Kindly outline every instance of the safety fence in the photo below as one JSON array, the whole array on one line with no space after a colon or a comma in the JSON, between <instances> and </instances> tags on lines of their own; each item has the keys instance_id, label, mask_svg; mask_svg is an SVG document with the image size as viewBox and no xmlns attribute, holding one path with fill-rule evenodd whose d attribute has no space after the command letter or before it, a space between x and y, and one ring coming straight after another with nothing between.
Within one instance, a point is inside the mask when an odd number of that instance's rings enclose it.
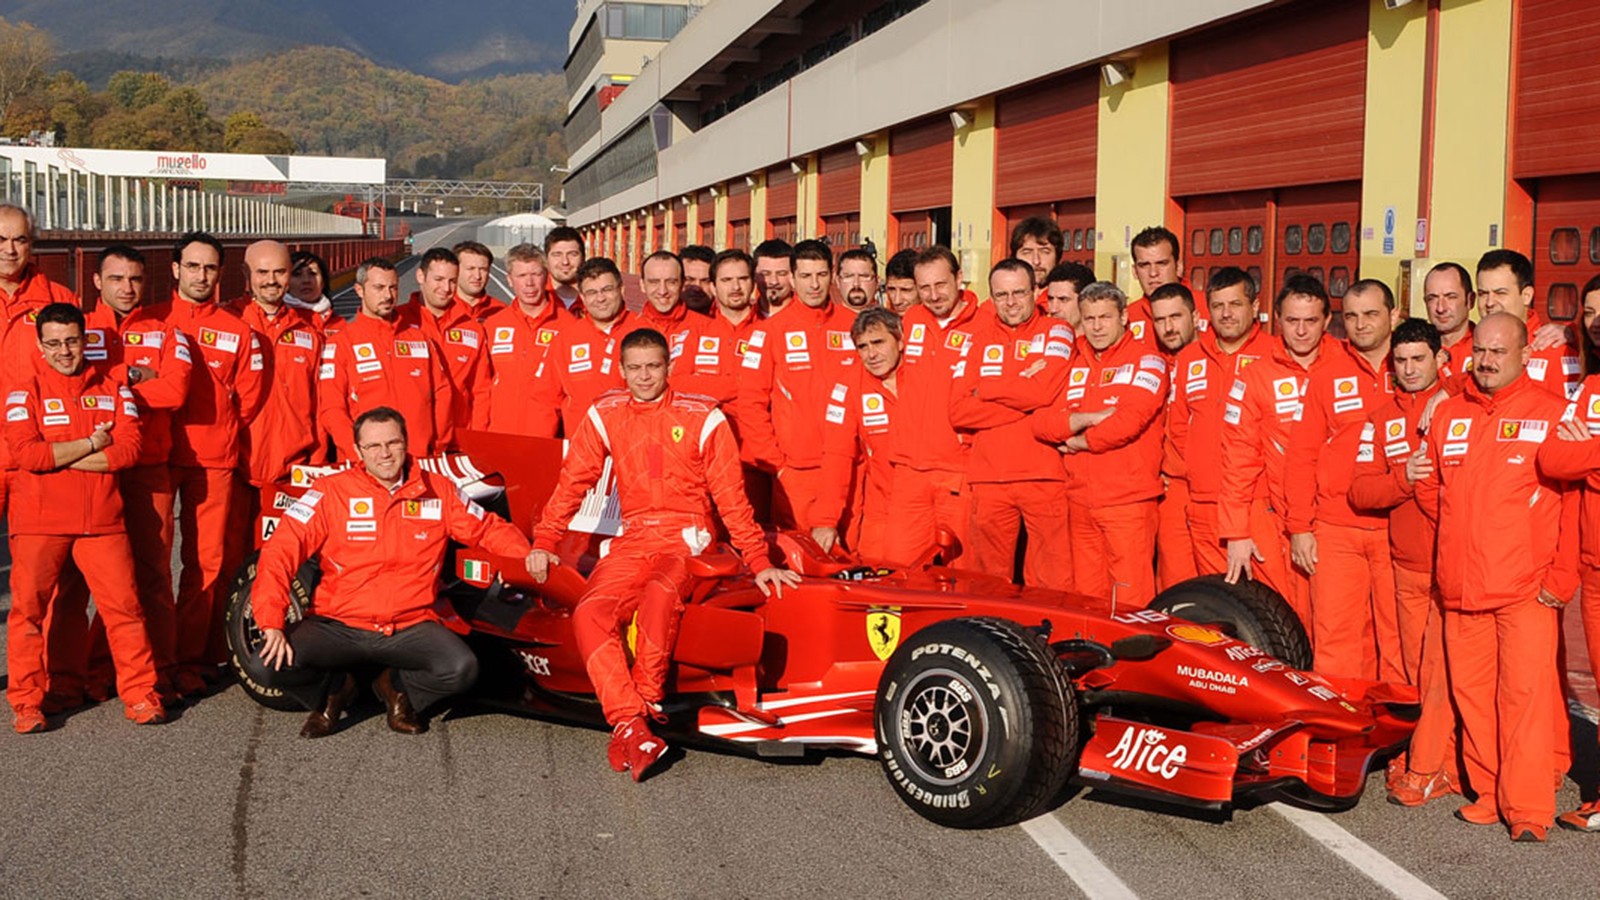
<instances>
[{"instance_id":1,"label":"safety fence","mask_svg":"<svg viewBox=\"0 0 1600 900\"><path fill-rule=\"evenodd\" d=\"M152 300L169 298L174 286L172 259L176 233L122 232L76 233L44 230L35 245L34 257L43 273L74 290L88 302L95 296L93 275L97 270L99 254L110 244L128 244L146 256L146 296ZM306 236L293 238L261 235L219 236L225 248L219 296L226 299L244 295L248 286L243 264L243 249L252 241L266 237L282 240L292 251L309 250L327 261L330 272L329 294L348 284L360 262L375 256L397 260L409 254L405 241L331 235Z\"/></svg>"}]
</instances>

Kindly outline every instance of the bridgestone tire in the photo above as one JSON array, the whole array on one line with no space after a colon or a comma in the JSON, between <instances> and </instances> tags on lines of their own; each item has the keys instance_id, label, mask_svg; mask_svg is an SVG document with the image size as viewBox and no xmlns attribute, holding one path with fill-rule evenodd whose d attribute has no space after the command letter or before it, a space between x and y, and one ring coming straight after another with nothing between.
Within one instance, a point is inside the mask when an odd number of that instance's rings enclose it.
<instances>
[{"instance_id":1,"label":"bridgestone tire","mask_svg":"<svg viewBox=\"0 0 1600 900\"><path fill-rule=\"evenodd\" d=\"M1036 816L1056 797L1075 767L1079 748L1079 713L1072 685L1041 639L1014 622L996 618L962 618L936 623L914 634L892 655L880 679L876 705L876 737L883 770L903 801L921 816L946 827L975 829L1004 826Z\"/></svg>"},{"instance_id":2,"label":"bridgestone tire","mask_svg":"<svg viewBox=\"0 0 1600 900\"><path fill-rule=\"evenodd\" d=\"M240 569L228 598L225 616L225 632L229 649L229 662L245 692L260 705L279 711L302 711L304 706L285 693L283 688L316 683L324 677L320 672L291 669L274 671L265 666L259 655L262 636L255 623L250 601L257 563L257 554L252 554ZM307 561L290 581L290 602L286 618L288 622L299 621L309 603L321 572L315 563Z\"/></svg>"},{"instance_id":3,"label":"bridgestone tire","mask_svg":"<svg viewBox=\"0 0 1600 900\"><path fill-rule=\"evenodd\" d=\"M1305 626L1281 595L1258 581L1243 579L1237 584L1228 584L1223 575L1206 575L1176 584L1157 596L1148 607L1174 617L1198 623L1227 625L1238 639L1251 644L1297 669L1310 670L1313 664L1313 654Z\"/></svg>"}]
</instances>

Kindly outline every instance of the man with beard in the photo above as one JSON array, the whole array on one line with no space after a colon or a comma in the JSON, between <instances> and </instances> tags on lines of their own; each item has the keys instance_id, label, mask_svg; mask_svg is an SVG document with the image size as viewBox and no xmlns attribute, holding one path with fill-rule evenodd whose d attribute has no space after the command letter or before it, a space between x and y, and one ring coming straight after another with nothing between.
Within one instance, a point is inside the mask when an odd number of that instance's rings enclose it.
<instances>
[{"instance_id":1,"label":"man with beard","mask_svg":"<svg viewBox=\"0 0 1600 900\"><path fill-rule=\"evenodd\" d=\"M585 252L581 234L575 228L560 226L547 233L544 250L552 290L568 312L581 316L584 310L580 294L579 269L585 261Z\"/></svg>"},{"instance_id":2,"label":"man with beard","mask_svg":"<svg viewBox=\"0 0 1600 900\"><path fill-rule=\"evenodd\" d=\"M688 245L678 252L683 268L683 280L682 295L683 303L690 311L710 315L714 306L711 269L716 255L712 248L702 245Z\"/></svg>"},{"instance_id":3,"label":"man with beard","mask_svg":"<svg viewBox=\"0 0 1600 900\"><path fill-rule=\"evenodd\" d=\"M1286 472L1287 520L1293 564L1311 577L1311 635L1317 652L1315 670L1326 674L1399 683L1406 681L1400 645L1393 567L1385 516L1353 509L1348 501L1349 486L1363 426L1372 410L1387 403L1393 393L1389 364L1390 336L1400 317L1389 287L1380 281L1368 279L1355 282L1344 296L1342 315L1348 341L1333 343L1310 375L1298 420L1290 430Z\"/></svg>"},{"instance_id":4,"label":"man with beard","mask_svg":"<svg viewBox=\"0 0 1600 900\"><path fill-rule=\"evenodd\" d=\"M760 298L760 306L763 316L770 318L787 306L794 293L793 281L795 260L794 249L787 242L777 239L770 239L759 244L754 250L755 276Z\"/></svg>"},{"instance_id":5,"label":"man with beard","mask_svg":"<svg viewBox=\"0 0 1600 900\"><path fill-rule=\"evenodd\" d=\"M876 304L879 284L874 256L863 249L851 249L840 255L837 264L837 277L840 285L842 305L849 311L857 313Z\"/></svg>"},{"instance_id":6,"label":"man with beard","mask_svg":"<svg viewBox=\"0 0 1600 900\"><path fill-rule=\"evenodd\" d=\"M1161 476L1163 492L1158 504L1158 520L1156 536L1156 590L1161 590L1199 574L1193 551L1187 512L1190 497L1187 462L1171 439L1171 412L1176 393L1176 382L1174 378L1163 415ZM1158 287L1151 295L1151 311L1156 342L1170 364L1184 348L1193 342L1197 334L1194 298L1188 287L1179 282Z\"/></svg>"}]
</instances>

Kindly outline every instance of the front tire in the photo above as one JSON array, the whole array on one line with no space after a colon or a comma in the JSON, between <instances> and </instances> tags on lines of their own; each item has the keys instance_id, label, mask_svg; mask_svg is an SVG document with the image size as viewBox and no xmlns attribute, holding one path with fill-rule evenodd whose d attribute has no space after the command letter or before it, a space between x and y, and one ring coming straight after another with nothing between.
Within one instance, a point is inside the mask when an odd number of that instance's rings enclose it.
<instances>
[{"instance_id":1,"label":"front tire","mask_svg":"<svg viewBox=\"0 0 1600 900\"><path fill-rule=\"evenodd\" d=\"M988 828L1012 824L1038 815L1059 792L1076 765L1079 748L1079 714L1072 685L1040 639L1015 622L996 618L963 618L940 622L915 633L892 655L880 679L875 715L880 761L902 800L920 815L940 825L958 828Z\"/></svg>"},{"instance_id":2,"label":"front tire","mask_svg":"<svg viewBox=\"0 0 1600 900\"><path fill-rule=\"evenodd\" d=\"M1258 648L1297 669L1310 671L1314 660L1312 648L1304 625L1284 598L1264 583L1245 578L1236 584L1228 584L1222 574L1199 576L1172 586L1155 598L1148 607L1176 618L1203 624L1221 624L1227 626L1235 637Z\"/></svg>"},{"instance_id":3,"label":"front tire","mask_svg":"<svg viewBox=\"0 0 1600 900\"><path fill-rule=\"evenodd\" d=\"M229 650L229 663L246 693L262 706L281 711L302 711L304 706L284 692L284 688L317 683L324 677L323 673L292 668L276 671L267 667L260 659L262 633L255 623L251 601L252 586L256 576L258 554L252 554L240 569L228 598L225 616L225 632ZM286 623L299 622L307 608L320 575L317 564L307 561L290 581Z\"/></svg>"}]
</instances>

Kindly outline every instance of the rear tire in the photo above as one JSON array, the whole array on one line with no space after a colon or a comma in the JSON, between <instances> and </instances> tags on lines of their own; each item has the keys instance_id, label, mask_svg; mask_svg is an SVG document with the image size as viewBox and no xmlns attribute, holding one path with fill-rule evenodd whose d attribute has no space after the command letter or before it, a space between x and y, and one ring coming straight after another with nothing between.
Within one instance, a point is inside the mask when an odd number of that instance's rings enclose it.
<instances>
[{"instance_id":1,"label":"rear tire","mask_svg":"<svg viewBox=\"0 0 1600 900\"><path fill-rule=\"evenodd\" d=\"M891 657L879 681L875 718L880 761L902 800L918 814L938 824L956 828L995 828L1034 817L1056 796L1075 767L1079 750L1079 714L1073 687L1040 638L1013 621L995 618L962 618L936 623L912 635Z\"/></svg>"},{"instance_id":2,"label":"rear tire","mask_svg":"<svg viewBox=\"0 0 1600 900\"><path fill-rule=\"evenodd\" d=\"M252 554L240 569L228 598L228 605L225 614L225 632L229 649L229 663L246 693L262 706L281 711L302 711L304 706L286 693L282 688L314 684L326 677L322 672L292 668L276 671L267 667L260 658L262 635L254 620L250 597L256 575L258 554ZM289 584L289 606L286 617L287 624L299 621L310 603L313 592L320 577L320 570L316 563L309 561L302 565Z\"/></svg>"},{"instance_id":3,"label":"rear tire","mask_svg":"<svg viewBox=\"0 0 1600 900\"><path fill-rule=\"evenodd\" d=\"M1228 584L1222 574L1196 577L1172 586L1157 596L1148 607L1177 618L1201 624L1221 624L1227 626L1235 637L1260 649L1297 669L1310 670L1313 664L1313 654L1305 626L1282 596L1261 582L1245 578L1236 584Z\"/></svg>"}]
</instances>

